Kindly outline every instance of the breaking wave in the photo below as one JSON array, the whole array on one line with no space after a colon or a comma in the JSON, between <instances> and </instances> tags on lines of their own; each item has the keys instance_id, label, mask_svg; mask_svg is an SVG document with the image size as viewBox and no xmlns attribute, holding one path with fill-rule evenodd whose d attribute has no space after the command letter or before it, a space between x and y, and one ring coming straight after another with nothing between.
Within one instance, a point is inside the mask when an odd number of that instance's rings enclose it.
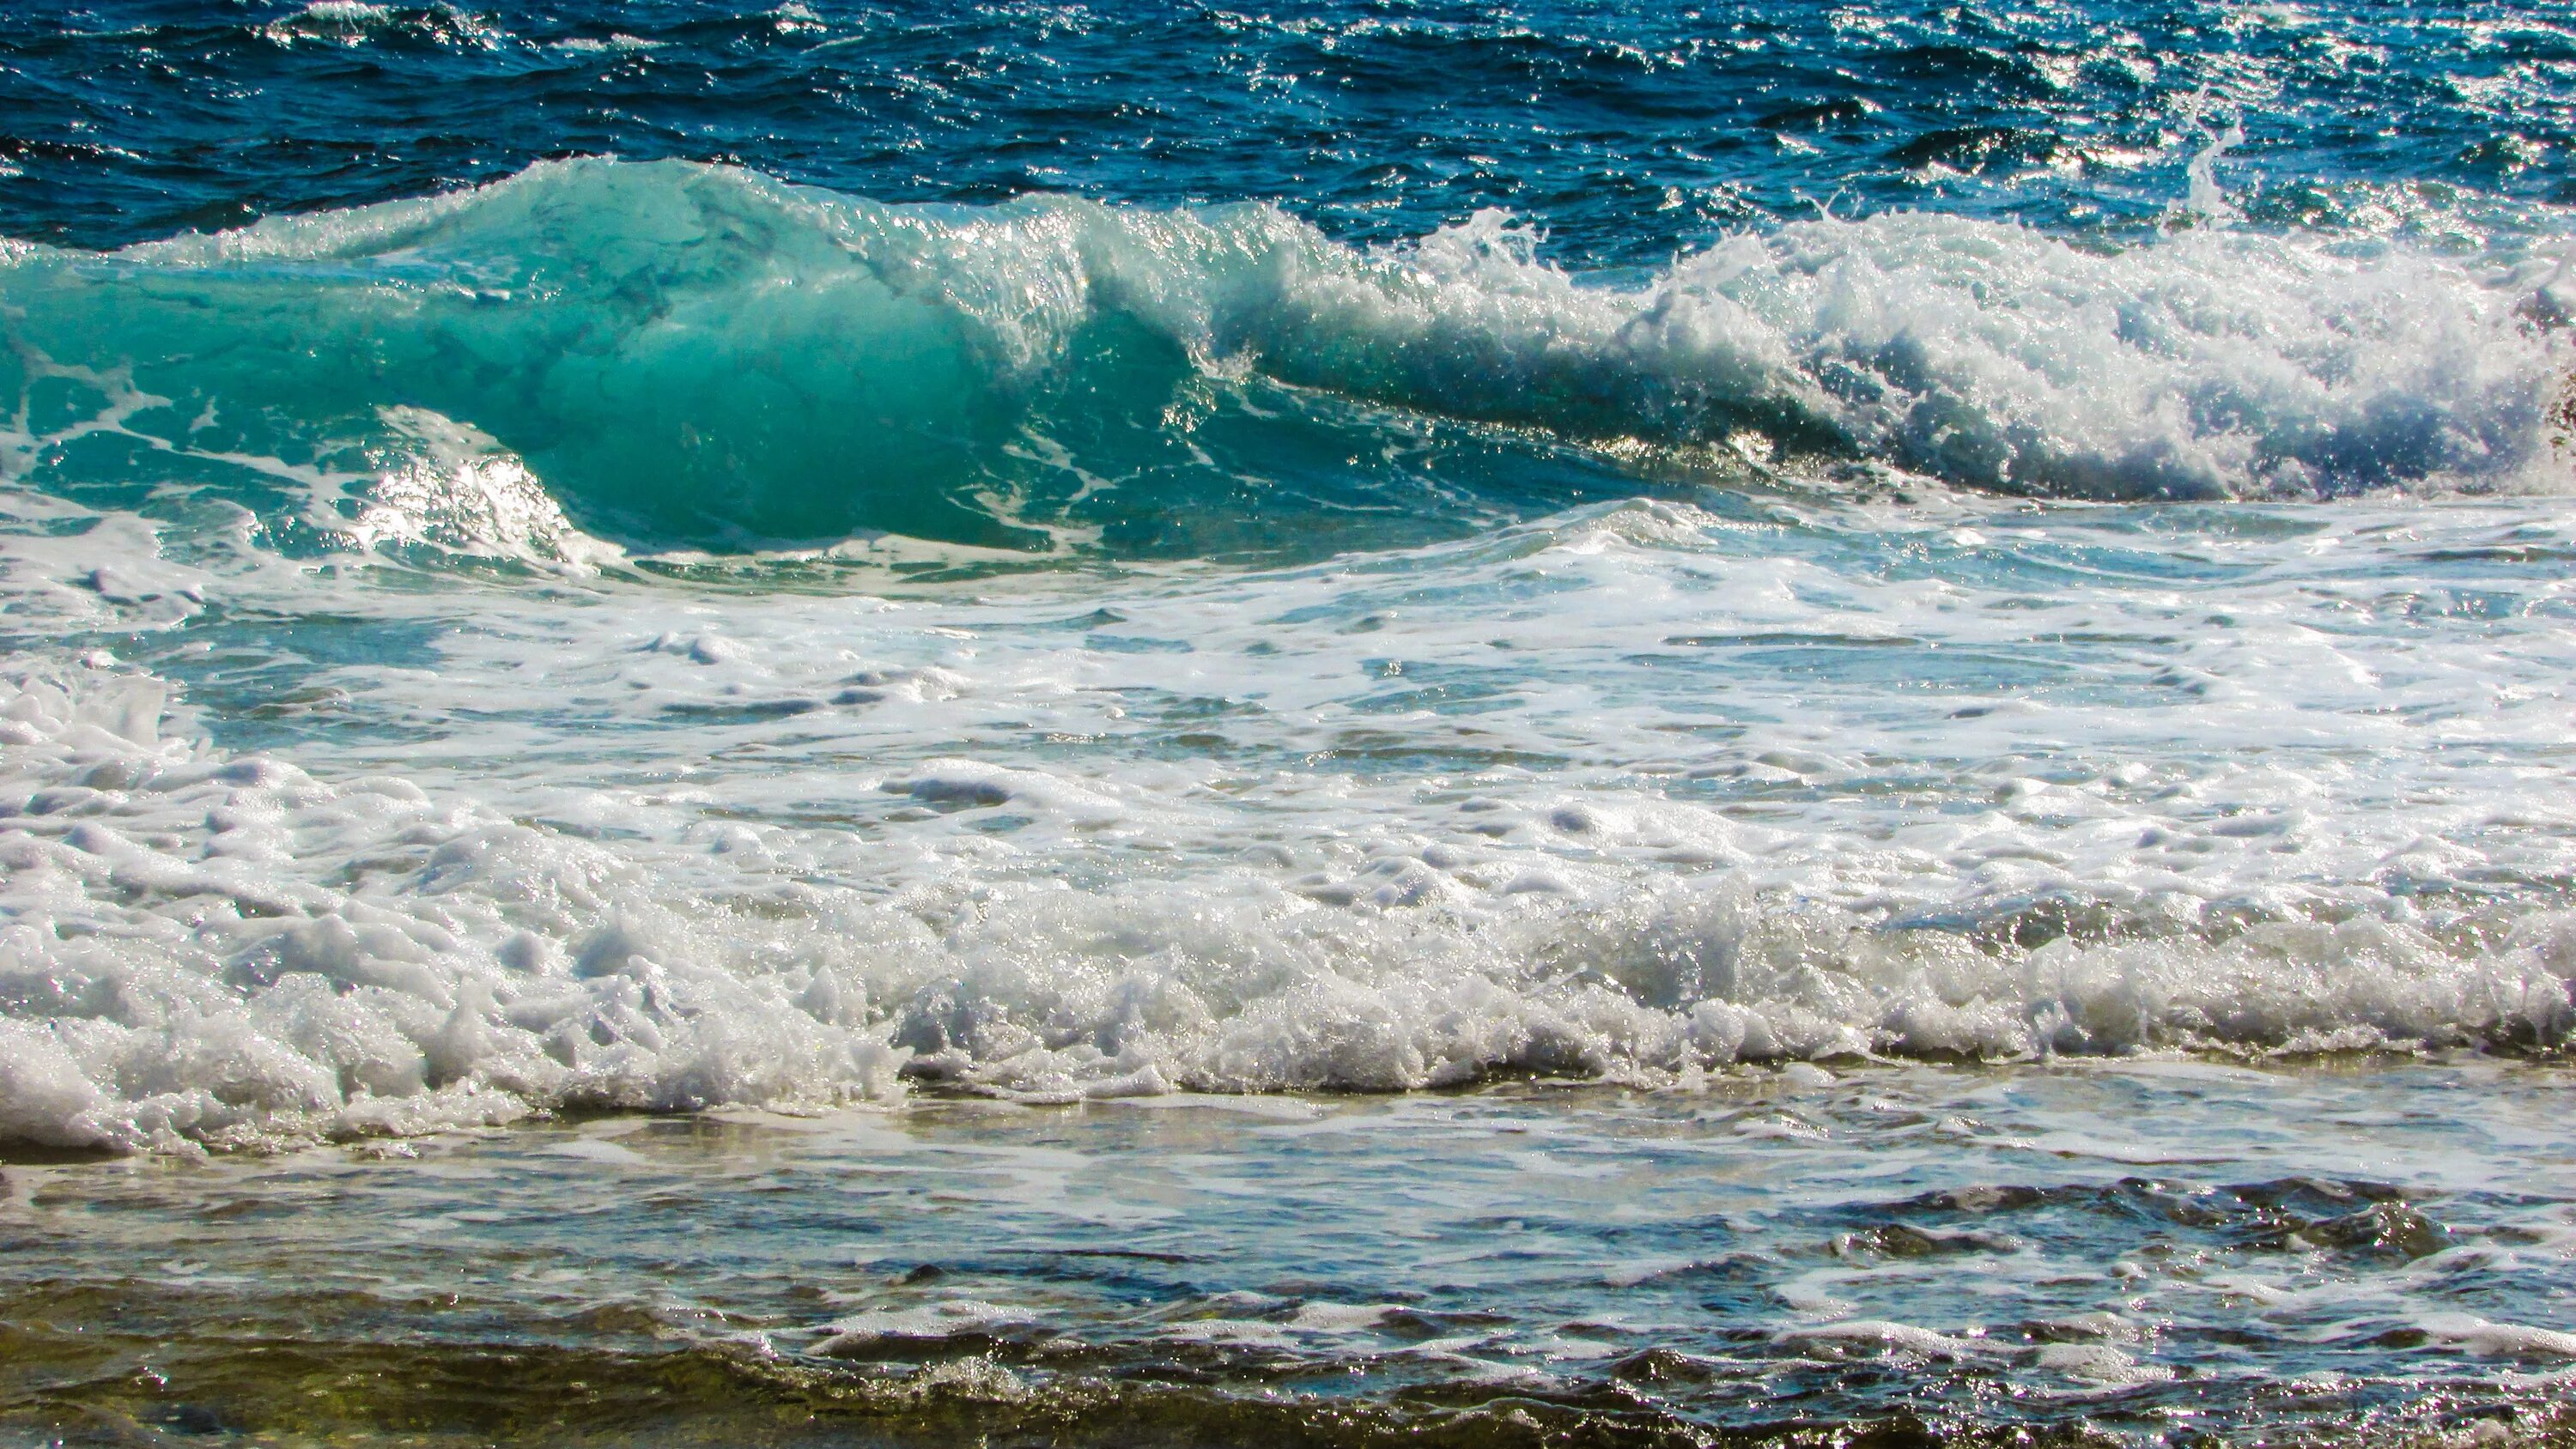
<instances>
[{"instance_id":1,"label":"breaking wave","mask_svg":"<svg viewBox=\"0 0 2576 1449\"><path fill-rule=\"evenodd\" d=\"M877 896L765 868L758 852L661 854L651 842L579 838L382 775L326 784L274 754L223 752L166 718L166 685L132 671L19 672L0 694L0 1139L76 1148L188 1150L441 1130L565 1107L819 1106L901 1095L908 1079L1037 1101L1205 1090L1414 1090L1521 1072L1682 1088L1741 1063L1905 1055L2003 1060L2174 1049L2249 1055L2446 1046L2553 1050L2575 1033L2576 916L2519 912L2489 931L2432 932L2387 913L2044 940L1877 927L1705 878L1630 885L1605 892L1426 890L1431 860L1389 857L1348 899L1321 900L1256 873L1078 889L968 874ZM1098 805L1031 774L951 765L890 785L922 798L998 789L1026 810L1079 812Z\"/></svg>"},{"instance_id":2,"label":"breaking wave","mask_svg":"<svg viewBox=\"0 0 2576 1449\"><path fill-rule=\"evenodd\" d=\"M1696 449L1753 467L1887 467L1977 489L2096 498L2311 496L2369 488L2555 492L2569 471L2555 439L2576 289L2548 259L2496 263L2198 225L2113 252L1990 221L1907 213L1801 222L1736 237L1649 275L1572 276L1539 260L1534 232L1489 212L1396 247L1359 251L1266 204L1158 212L1042 195L987 208L883 204L708 165L574 160L452 195L295 217L96 254L21 246L0 255L0 464L23 485L86 496L177 488L276 494L254 510L291 521L319 478L381 478L415 466L423 417L527 473L579 529L632 547L735 547L886 532L961 544L1209 549L1247 519L1443 507L1480 486L1473 465L1422 457L1425 427L1503 425L1535 447ZM374 505L354 495L319 521L340 530Z\"/></svg>"}]
</instances>

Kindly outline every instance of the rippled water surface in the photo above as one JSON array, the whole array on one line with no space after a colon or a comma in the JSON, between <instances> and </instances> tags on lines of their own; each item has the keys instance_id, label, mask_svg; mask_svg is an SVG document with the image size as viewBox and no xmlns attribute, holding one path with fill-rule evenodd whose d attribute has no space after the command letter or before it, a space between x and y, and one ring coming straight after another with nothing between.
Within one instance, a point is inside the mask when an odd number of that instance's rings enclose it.
<instances>
[{"instance_id":1,"label":"rippled water surface","mask_svg":"<svg viewBox=\"0 0 2576 1449\"><path fill-rule=\"evenodd\" d=\"M2564 1070L2576 980L2576 392L2576 27L2545 5L1598 6L432 5L130 2L0 13L0 1242L0 1440L1298 1444L2561 1441L2575 1352Z\"/></svg>"},{"instance_id":2,"label":"rippled water surface","mask_svg":"<svg viewBox=\"0 0 2576 1449\"><path fill-rule=\"evenodd\" d=\"M1570 255L1592 265L1642 265L1837 197L1862 212L1903 205L2117 231L2152 222L2184 200L2186 163L2234 125L2246 132L2219 170L2274 225L2477 234L2476 217L2537 214L2573 202L2563 152L2576 136L2576 37L2562 8L2539 3L2238 5L2090 0L2013 6L1311 4L1154 10L1039 4L732 6L704 3L461 5L121 2L14 11L0 22L0 55L15 81L0 191L22 237L102 245L420 193L568 153L725 160L890 201L991 202L1035 190L1165 206L1272 197L1342 236L1391 241L1486 205L1545 220Z\"/></svg>"},{"instance_id":3,"label":"rippled water surface","mask_svg":"<svg viewBox=\"0 0 2576 1449\"><path fill-rule=\"evenodd\" d=\"M1886 1436L2169 1435L2229 1424L2291 1441L2394 1440L2444 1424L2554 1424L2567 1312L2570 1177L2558 1073L2453 1062L2293 1075L2174 1063L2009 1072L1904 1068L1741 1074L1684 1096L1535 1086L1401 1100L1160 1096L1066 1111L947 1100L884 1115L619 1120L243 1162L11 1168L1 1300L14 1323L6 1419L94 1436L399 1432L417 1443L560 1438L693 1443L1137 1442L1736 1443L1852 1423ZM2444 1092L2477 1096L2473 1133L2421 1109Z\"/></svg>"}]
</instances>

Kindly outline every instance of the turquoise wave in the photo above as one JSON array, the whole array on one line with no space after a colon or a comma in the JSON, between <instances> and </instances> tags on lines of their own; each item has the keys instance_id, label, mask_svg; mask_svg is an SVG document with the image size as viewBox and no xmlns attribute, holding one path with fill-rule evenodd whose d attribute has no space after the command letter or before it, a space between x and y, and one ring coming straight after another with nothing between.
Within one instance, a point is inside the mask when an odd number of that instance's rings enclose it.
<instances>
[{"instance_id":1,"label":"turquoise wave","mask_svg":"<svg viewBox=\"0 0 2576 1449\"><path fill-rule=\"evenodd\" d=\"M632 547L733 549L884 533L998 547L1210 554L1314 535L1364 546L1652 481L1670 461L1829 478L1872 469L2036 496L2130 498L2556 489L2569 473L2552 437L2576 291L2543 248L2473 260L2237 232L2203 217L2149 245L2104 252L1998 222L1903 213L1747 234L1651 273L1573 276L1539 260L1540 236L1487 212L1400 246L1355 250L1268 204L1153 211L1041 196L987 208L882 204L711 165L580 160L543 164L490 187L92 253L18 245L0 268L0 400L11 400L2 460L15 485L83 498L193 489L237 494L265 518L293 512L297 480L377 475L417 453L418 417L431 413L523 465L579 528Z\"/></svg>"}]
</instances>

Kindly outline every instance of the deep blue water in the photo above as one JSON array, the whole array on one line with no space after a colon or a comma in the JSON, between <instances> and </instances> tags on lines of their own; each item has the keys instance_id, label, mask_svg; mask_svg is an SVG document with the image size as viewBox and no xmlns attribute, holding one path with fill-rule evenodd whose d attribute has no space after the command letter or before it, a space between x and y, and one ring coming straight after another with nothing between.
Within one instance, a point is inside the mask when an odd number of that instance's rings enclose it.
<instances>
[{"instance_id":1,"label":"deep blue water","mask_svg":"<svg viewBox=\"0 0 2576 1449\"><path fill-rule=\"evenodd\" d=\"M1914 206L2125 239L2174 212L2189 158L2235 124L2246 131L2216 173L2261 225L2475 237L2493 221L2576 203L2576 41L2562 7L2545 4L1522 5L1344 4L1261 6L544 4L506 7L136 3L13 7L0 21L1 232L94 247L492 181L542 158L596 154L722 162L889 201L991 202L1039 191L1158 206L1271 198L1351 241L1403 238L1496 205L1546 227L1551 255L1580 268L1653 266L1722 235L1831 204L1848 214Z\"/></svg>"}]
</instances>

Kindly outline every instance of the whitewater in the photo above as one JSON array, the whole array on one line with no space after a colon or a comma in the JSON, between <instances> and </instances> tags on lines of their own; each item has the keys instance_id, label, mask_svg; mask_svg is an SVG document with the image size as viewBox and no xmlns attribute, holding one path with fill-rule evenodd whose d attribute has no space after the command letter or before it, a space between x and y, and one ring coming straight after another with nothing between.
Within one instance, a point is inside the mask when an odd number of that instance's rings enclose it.
<instances>
[{"instance_id":1,"label":"whitewater","mask_svg":"<svg viewBox=\"0 0 2576 1449\"><path fill-rule=\"evenodd\" d=\"M2025 1060L2061 1052L2557 1045L2567 1033L2569 816L2548 785L2566 724L2565 531L2555 504L2468 501L2559 486L2555 275L2193 235L2104 258L2010 226L1916 217L1803 223L1687 258L1632 290L1563 275L1490 216L1390 249L1338 248L1270 207L1175 215L1054 202L977 212L878 206L701 166L556 163L482 190L97 255L28 250L4 274L16 366L12 614L127 645L27 653L12 674L10 1125L32 1141L136 1147L474 1124L572 1104L663 1108L884 1098L906 1077L1038 1094L1425 1087L1526 1070L1660 1082L1750 1060L1892 1052ZM247 706L262 738L218 745L167 694L243 668L297 682ZM1473 476L1519 465L1512 492L1638 495L1514 522ZM2068 505L2095 496L2310 501L2222 513ZM224 668L268 618L282 648ZM2375 482L2408 501L2313 501Z\"/></svg>"},{"instance_id":2,"label":"whitewater","mask_svg":"<svg viewBox=\"0 0 2576 1449\"><path fill-rule=\"evenodd\" d=\"M2565 183L2576 39L2538 10L2485 2L2396 17L2333 4L2162 13L2111 3L1904 17L1753 4L1672 17L1551 4L1511 17L1357 3L1154 18L960 3L902 17L839 7L132 4L80 21L0 17L0 656L0 1236L0 1444L222 1437L701 1443L2027 1442L2561 1442L2576 1351L2576 1146L2560 1107L2576 1016L2576 252ZM211 160L246 125L287 139Z\"/></svg>"}]
</instances>

